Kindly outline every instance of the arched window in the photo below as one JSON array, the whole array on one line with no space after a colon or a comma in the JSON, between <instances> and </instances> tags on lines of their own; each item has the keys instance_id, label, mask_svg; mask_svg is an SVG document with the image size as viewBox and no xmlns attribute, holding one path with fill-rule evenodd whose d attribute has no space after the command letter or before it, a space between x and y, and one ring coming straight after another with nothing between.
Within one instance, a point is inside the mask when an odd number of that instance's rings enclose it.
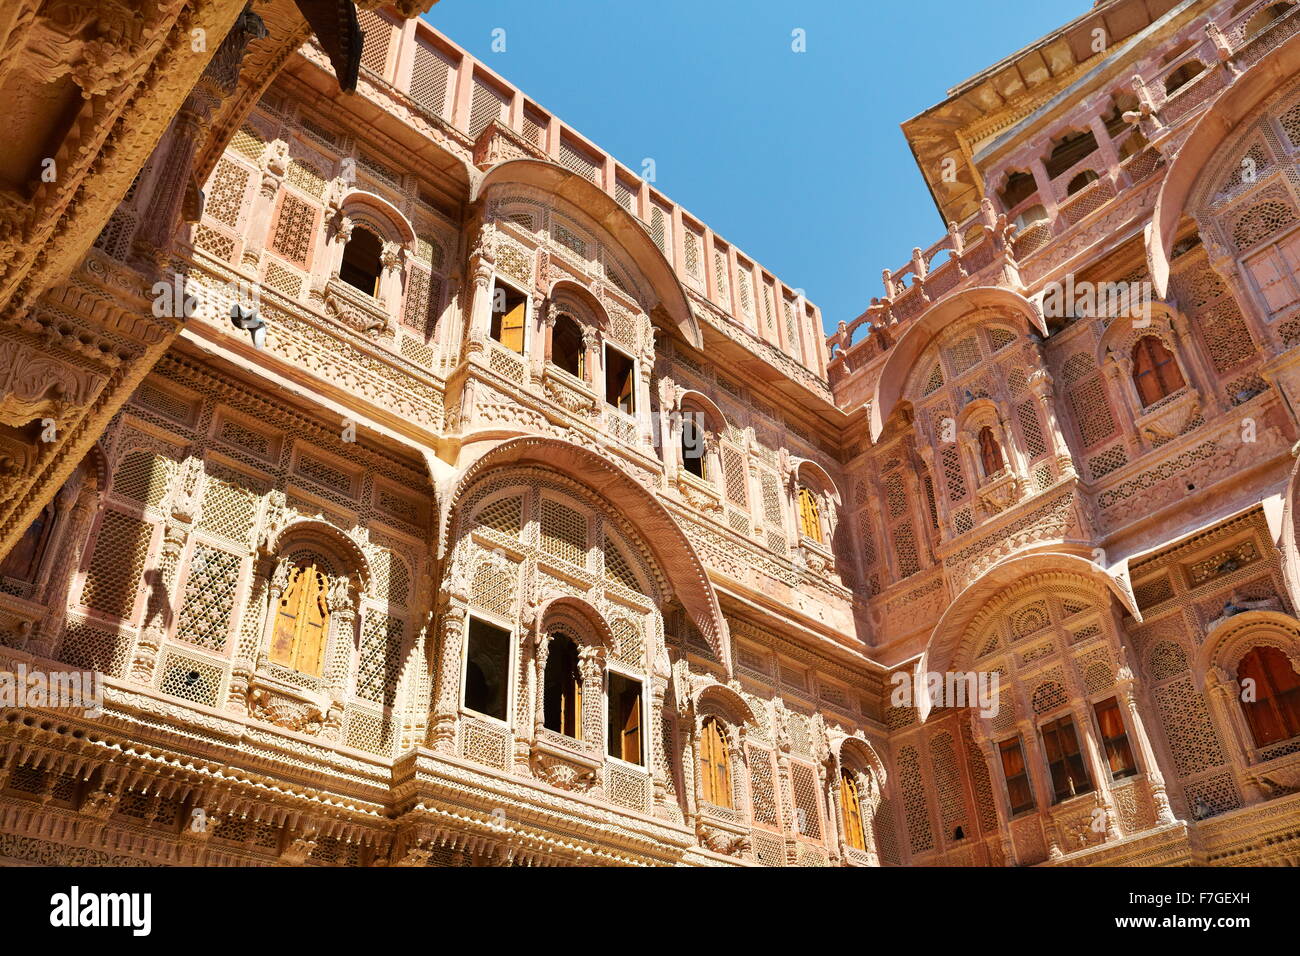
<instances>
[{"instance_id":1,"label":"arched window","mask_svg":"<svg viewBox=\"0 0 1300 956\"><path fill-rule=\"evenodd\" d=\"M551 636L544 674L543 702L544 724L546 728L577 740L582 740L582 680L578 665L578 650L572 639L562 633L556 633Z\"/></svg>"},{"instance_id":2,"label":"arched window","mask_svg":"<svg viewBox=\"0 0 1300 956\"><path fill-rule=\"evenodd\" d=\"M295 566L291 571L288 583L279 603L269 654L270 660L303 673L319 676L322 672L329 615L327 600L328 592L328 580L326 575L313 561Z\"/></svg>"},{"instance_id":3,"label":"arched window","mask_svg":"<svg viewBox=\"0 0 1300 956\"><path fill-rule=\"evenodd\" d=\"M1275 3L1260 11L1248 21L1244 31L1244 35L1248 40L1261 32L1290 11L1292 4L1280 2Z\"/></svg>"},{"instance_id":4,"label":"arched window","mask_svg":"<svg viewBox=\"0 0 1300 956\"><path fill-rule=\"evenodd\" d=\"M733 808L731 783L730 758L725 729L717 717L708 717L702 722L699 763L700 767L702 800L709 804L724 808Z\"/></svg>"},{"instance_id":5,"label":"arched window","mask_svg":"<svg viewBox=\"0 0 1300 956\"><path fill-rule=\"evenodd\" d=\"M1197 60L1192 60L1182 65L1168 76L1165 83L1166 95L1171 95L1197 78L1205 69L1204 65Z\"/></svg>"},{"instance_id":6,"label":"arched window","mask_svg":"<svg viewBox=\"0 0 1300 956\"><path fill-rule=\"evenodd\" d=\"M551 350L551 362L557 367L577 378L583 378L585 373L585 350L581 328L568 314L560 314L556 318L552 331Z\"/></svg>"},{"instance_id":7,"label":"arched window","mask_svg":"<svg viewBox=\"0 0 1300 956\"><path fill-rule=\"evenodd\" d=\"M18 580L30 584L35 582L48 547L55 520L55 509L52 503L42 509L0 564L0 576Z\"/></svg>"},{"instance_id":8,"label":"arched window","mask_svg":"<svg viewBox=\"0 0 1300 956\"><path fill-rule=\"evenodd\" d=\"M990 426L985 426L979 431L978 440L981 464L985 478L990 478L1000 473L1003 468L1003 459L1001 450Z\"/></svg>"},{"instance_id":9,"label":"arched window","mask_svg":"<svg viewBox=\"0 0 1300 956\"><path fill-rule=\"evenodd\" d=\"M1038 187L1032 174L1022 171L1015 171L1010 174L999 196L1005 211L1009 212L1036 192Z\"/></svg>"},{"instance_id":10,"label":"arched window","mask_svg":"<svg viewBox=\"0 0 1300 956\"><path fill-rule=\"evenodd\" d=\"M689 473L701 479L707 479L705 439L705 431L700 421L701 415L697 412L683 411L681 425L681 451L683 467Z\"/></svg>"},{"instance_id":11,"label":"arched window","mask_svg":"<svg viewBox=\"0 0 1300 956\"><path fill-rule=\"evenodd\" d=\"M1143 407L1149 407L1184 386L1184 381L1174 356L1156 336L1144 336L1135 345L1132 352L1133 370L1133 379Z\"/></svg>"},{"instance_id":12,"label":"arched window","mask_svg":"<svg viewBox=\"0 0 1300 956\"><path fill-rule=\"evenodd\" d=\"M1263 646L1254 648L1244 656L1237 668L1237 678L1242 687L1242 708L1258 748L1300 735L1300 679L1286 654L1277 648Z\"/></svg>"},{"instance_id":13,"label":"arched window","mask_svg":"<svg viewBox=\"0 0 1300 956\"><path fill-rule=\"evenodd\" d=\"M382 273L382 241L375 233L364 227L355 226L344 249L342 263L340 267L340 279L370 296L377 296L379 280Z\"/></svg>"},{"instance_id":14,"label":"arched window","mask_svg":"<svg viewBox=\"0 0 1300 956\"><path fill-rule=\"evenodd\" d=\"M1085 170L1072 178L1067 187L1067 196L1071 196L1081 191L1089 185L1099 179L1098 174L1092 170Z\"/></svg>"},{"instance_id":15,"label":"arched window","mask_svg":"<svg viewBox=\"0 0 1300 956\"><path fill-rule=\"evenodd\" d=\"M867 850L862 819L861 801L857 777L846 768L842 768L840 784L845 841L849 846L863 851Z\"/></svg>"},{"instance_id":16,"label":"arched window","mask_svg":"<svg viewBox=\"0 0 1300 956\"><path fill-rule=\"evenodd\" d=\"M814 491L806 485L800 484L798 490L800 533L818 543L823 542L820 512L820 503Z\"/></svg>"}]
</instances>

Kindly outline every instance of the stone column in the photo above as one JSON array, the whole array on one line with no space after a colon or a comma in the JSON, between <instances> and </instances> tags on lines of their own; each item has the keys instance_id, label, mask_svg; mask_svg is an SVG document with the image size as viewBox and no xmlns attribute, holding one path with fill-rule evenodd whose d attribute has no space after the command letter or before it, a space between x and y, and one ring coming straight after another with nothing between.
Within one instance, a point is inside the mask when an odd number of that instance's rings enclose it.
<instances>
[{"instance_id":1,"label":"stone column","mask_svg":"<svg viewBox=\"0 0 1300 956\"><path fill-rule=\"evenodd\" d=\"M174 243L183 210L188 221L196 221L201 212L199 208L183 208L192 195L194 159L216 112L237 89L243 57L250 42L267 35L267 29L259 16L248 8L238 17L177 114L161 162L161 168L139 229L132 243L132 259L162 269Z\"/></svg>"},{"instance_id":2,"label":"stone column","mask_svg":"<svg viewBox=\"0 0 1300 956\"><path fill-rule=\"evenodd\" d=\"M601 358L601 336L597 330L585 327L582 331L582 339L584 351L584 380L595 389L597 386L595 373L598 366L601 370L602 380L604 370ZM603 391L598 397L603 406L604 396Z\"/></svg>"},{"instance_id":3,"label":"stone column","mask_svg":"<svg viewBox=\"0 0 1300 956\"><path fill-rule=\"evenodd\" d=\"M664 746L664 734L666 717L664 710L667 682L663 677L653 677L651 681L651 705L648 717L647 729L649 738L643 746L652 780L654 802L652 812L660 817L668 817L668 792L666 775L672 775L672 765Z\"/></svg>"},{"instance_id":4,"label":"stone column","mask_svg":"<svg viewBox=\"0 0 1300 956\"><path fill-rule=\"evenodd\" d=\"M259 187L253 198L245 231L246 239L242 254L242 264L254 270L258 268L263 250L271 229L271 217L289 162L288 148L283 140L277 140L268 147L262 159Z\"/></svg>"},{"instance_id":5,"label":"stone column","mask_svg":"<svg viewBox=\"0 0 1300 956\"><path fill-rule=\"evenodd\" d=\"M1082 744L1084 753L1093 782L1094 791L1098 794L1101 806L1105 814L1105 831L1107 840L1119 840L1122 835L1118 823L1118 811L1110 788L1111 776L1109 767L1101 754L1088 703L1080 695L1082 689L1071 685L1070 692L1073 699L1071 709Z\"/></svg>"},{"instance_id":6,"label":"stone column","mask_svg":"<svg viewBox=\"0 0 1300 956\"><path fill-rule=\"evenodd\" d=\"M1051 180L1042 158L1039 156L1032 159L1029 164L1031 172L1035 180L1040 201L1052 223L1053 234L1058 233L1064 229L1063 221L1059 217L1059 206Z\"/></svg>"},{"instance_id":7,"label":"stone column","mask_svg":"<svg viewBox=\"0 0 1300 956\"><path fill-rule=\"evenodd\" d=\"M1141 713L1136 692L1136 680L1121 646L1120 651L1120 664L1117 674L1116 686L1117 696L1125 714L1139 768L1147 777L1159 825L1174 824L1175 818L1169 801L1164 779Z\"/></svg>"},{"instance_id":8,"label":"stone column","mask_svg":"<svg viewBox=\"0 0 1300 956\"><path fill-rule=\"evenodd\" d=\"M133 652L130 667L130 678L142 684L151 684L161 648L174 619L179 563L189 537L191 523L170 516L164 525L163 540L155 566L144 573L144 580L149 590L146 601L145 622Z\"/></svg>"},{"instance_id":9,"label":"stone column","mask_svg":"<svg viewBox=\"0 0 1300 956\"><path fill-rule=\"evenodd\" d=\"M1017 722L1026 765L1034 792L1040 820L1047 838L1051 855L1059 855L1061 851L1055 828L1051 821L1051 810L1054 805L1054 791L1048 771L1048 763L1034 723L1031 719L1026 717Z\"/></svg>"},{"instance_id":10,"label":"stone column","mask_svg":"<svg viewBox=\"0 0 1300 956\"><path fill-rule=\"evenodd\" d=\"M1117 355L1114 351L1109 351L1103 365L1103 372L1109 383L1109 395L1119 405L1113 409L1114 415L1120 419L1119 425L1125 441L1130 462L1145 452L1146 443L1137 432L1135 421L1142 411L1132 381L1132 361L1130 357Z\"/></svg>"},{"instance_id":11,"label":"stone column","mask_svg":"<svg viewBox=\"0 0 1300 956\"><path fill-rule=\"evenodd\" d=\"M252 579L244 611L245 616L264 615L258 624L250 625L246 620L240 625L241 636L236 644L232 664L232 676L227 689L226 709L242 713L248 711L247 695L264 648L268 647L277 609L287 583L288 563L282 560L278 565L270 556L257 555L253 560ZM243 638L243 633L261 632L261 643L247 644Z\"/></svg>"},{"instance_id":12,"label":"stone column","mask_svg":"<svg viewBox=\"0 0 1300 956\"><path fill-rule=\"evenodd\" d=\"M1249 770L1255 750L1252 734L1241 710L1241 688L1239 682L1231 675L1217 666L1211 666L1205 680L1205 694L1213 725L1236 746L1229 760L1234 780L1245 798L1247 804L1254 804L1262 801L1266 796Z\"/></svg>"},{"instance_id":13,"label":"stone column","mask_svg":"<svg viewBox=\"0 0 1300 956\"><path fill-rule=\"evenodd\" d=\"M36 657L51 657L63 634L69 592L76 570L80 565L88 530L98 506L98 495L95 489L83 487L79 492L72 507L62 512L61 519L60 550L47 575L41 599L49 610L38 625L30 649Z\"/></svg>"},{"instance_id":14,"label":"stone column","mask_svg":"<svg viewBox=\"0 0 1300 956\"><path fill-rule=\"evenodd\" d=\"M1188 382L1202 397L1204 411L1223 412L1227 407L1227 402L1215 386L1217 375L1209 365L1195 337L1191 333L1188 319L1180 312L1173 312L1170 318L1170 327L1176 343L1175 354L1187 374Z\"/></svg>"},{"instance_id":15,"label":"stone column","mask_svg":"<svg viewBox=\"0 0 1300 956\"><path fill-rule=\"evenodd\" d=\"M1008 866L1016 865L1017 859L1010 829L1012 814L1005 782L1005 776L998 748L984 722L975 722L973 728L975 742L979 748L990 774L990 788L993 792L994 805L998 820L999 834L1003 854L1004 864Z\"/></svg>"},{"instance_id":16,"label":"stone column","mask_svg":"<svg viewBox=\"0 0 1300 956\"><path fill-rule=\"evenodd\" d=\"M458 718L462 651L467 614L467 608L459 603L450 603L442 609L439 630L440 636L433 712L431 716L430 744L435 751L454 754L457 722Z\"/></svg>"},{"instance_id":17,"label":"stone column","mask_svg":"<svg viewBox=\"0 0 1300 956\"><path fill-rule=\"evenodd\" d=\"M1054 459L1060 477L1075 477L1076 471L1072 454L1055 409L1053 379L1045 368L1039 368L1030 374L1028 381L1029 390L1042 413L1042 423L1046 426L1044 435L1049 447L1049 452Z\"/></svg>"},{"instance_id":18,"label":"stone column","mask_svg":"<svg viewBox=\"0 0 1300 956\"><path fill-rule=\"evenodd\" d=\"M356 640L360 596L349 577L340 576L333 581L327 601L330 613L329 631L324 672L325 688L333 703L345 700Z\"/></svg>"},{"instance_id":19,"label":"stone column","mask_svg":"<svg viewBox=\"0 0 1300 956\"><path fill-rule=\"evenodd\" d=\"M578 668L582 683L582 742L594 748L597 755L603 757L608 744L604 740L604 709L603 705L605 666L603 650L599 646L583 645L578 650Z\"/></svg>"}]
</instances>

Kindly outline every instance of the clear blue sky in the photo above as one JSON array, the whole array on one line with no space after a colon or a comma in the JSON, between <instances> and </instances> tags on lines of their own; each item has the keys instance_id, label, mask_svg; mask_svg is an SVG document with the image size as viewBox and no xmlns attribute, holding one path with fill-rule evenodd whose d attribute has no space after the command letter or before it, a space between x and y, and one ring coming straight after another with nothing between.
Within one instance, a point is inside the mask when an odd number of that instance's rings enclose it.
<instances>
[{"instance_id":1,"label":"clear blue sky","mask_svg":"<svg viewBox=\"0 0 1300 956\"><path fill-rule=\"evenodd\" d=\"M821 307L828 328L858 316L881 291L880 272L905 265L914 246L928 247L945 231L898 125L942 99L949 88L1093 7L1092 0L930 0L894 3L868 0L440 0L426 17L435 27L635 172L647 156L656 160L658 188ZM791 31L805 30L807 52L791 52ZM492 52L492 30L505 29L506 52Z\"/></svg>"}]
</instances>

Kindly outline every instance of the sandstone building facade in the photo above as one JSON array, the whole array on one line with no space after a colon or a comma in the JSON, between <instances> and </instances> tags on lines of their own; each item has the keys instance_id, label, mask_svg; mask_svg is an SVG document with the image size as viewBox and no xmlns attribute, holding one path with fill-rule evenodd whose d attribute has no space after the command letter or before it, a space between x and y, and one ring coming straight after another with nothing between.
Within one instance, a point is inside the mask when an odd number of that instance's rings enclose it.
<instances>
[{"instance_id":1,"label":"sandstone building facade","mask_svg":"<svg viewBox=\"0 0 1300 956\"><path fill-rule=\"evenodd\" d=\"M406 9L365 8L356 93L339 95L337 62L283 3L236 21L223 80L213 66L72 263L43 281L16 255L5 320L0 658L6 671L102 673L103 711L95 716L33 704L0 708L0 859L12 862L245 865L1103 865L1290 863L1300 860L1300 630L1294 446L1300 405L1300 9L1256 0L1110 0L967 82L903 127L949 231L893 272L863 314L825 337L821 312L787 283ZM997 674L994 707L895 697L898 676ZM231 324L236 301L254 332Z\"/></svg>"}]
</instances>

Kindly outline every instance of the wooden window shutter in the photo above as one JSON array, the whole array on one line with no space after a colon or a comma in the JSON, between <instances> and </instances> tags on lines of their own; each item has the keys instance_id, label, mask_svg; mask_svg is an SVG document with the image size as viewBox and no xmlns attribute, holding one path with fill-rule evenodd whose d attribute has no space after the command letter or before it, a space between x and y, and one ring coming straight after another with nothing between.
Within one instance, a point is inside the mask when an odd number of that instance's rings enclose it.
<instances>
[{"instance_id":1,"label":"wooden window shutter","mask_svg":"<svg viewBox=\"0 0 1300 956\"><path fill-rule=\"evenodd\" d=\"M806 486L800 485L798 491L801 529L803 534L819 543L823 541L820 520L820 508L812 491Z\"/></svg>"},{"instance_id":2,"label":"wooden window shutter","mask_svg":"<svg viewBox=\"0 0 1300 956\"><path fill-rule=\"evenodd\" d=\"M520 302L512 308L502 317L501 326L501 342L503 346L519 354L524 354L524 332L526 309L526 300Z\"/></svg>"},{"instance_id":3,"label":"wooden window shutter","mask_svg":"<svg viewBox=\"0 0 1300 956\"><path fill-rule=\"evenodd\" d=\"M841 798L845 828L845 840L849 846L866 851L865 835L863 830L861 808L857 782L847 770L841 770Z\"/></svg>"},{"instance_id":4,"label":"wooden window shutter","mask_svg":"<svg viewBox=\"0 0 1300 956\"><path fill-rule=\"evenodd\" d=\"M329 614L327 602L328 587L325 574L313 564L294 568L291 573L289 583L280 601L271 643L269 657L272 661L305 673L319 676L322 671Z\"/></svg>"},{"instance_id":5,"label":"wooden window shutter","mask_svg":"<svg viewBox=\"0 0 1300 956\"><path fill-rule=\"evenodd\" d=\"M708 718L704 723L700 749L702 791L705 802L721 807L732 808L729 760L725 734L717 718Z\"/></svg>"}]
</instances>

